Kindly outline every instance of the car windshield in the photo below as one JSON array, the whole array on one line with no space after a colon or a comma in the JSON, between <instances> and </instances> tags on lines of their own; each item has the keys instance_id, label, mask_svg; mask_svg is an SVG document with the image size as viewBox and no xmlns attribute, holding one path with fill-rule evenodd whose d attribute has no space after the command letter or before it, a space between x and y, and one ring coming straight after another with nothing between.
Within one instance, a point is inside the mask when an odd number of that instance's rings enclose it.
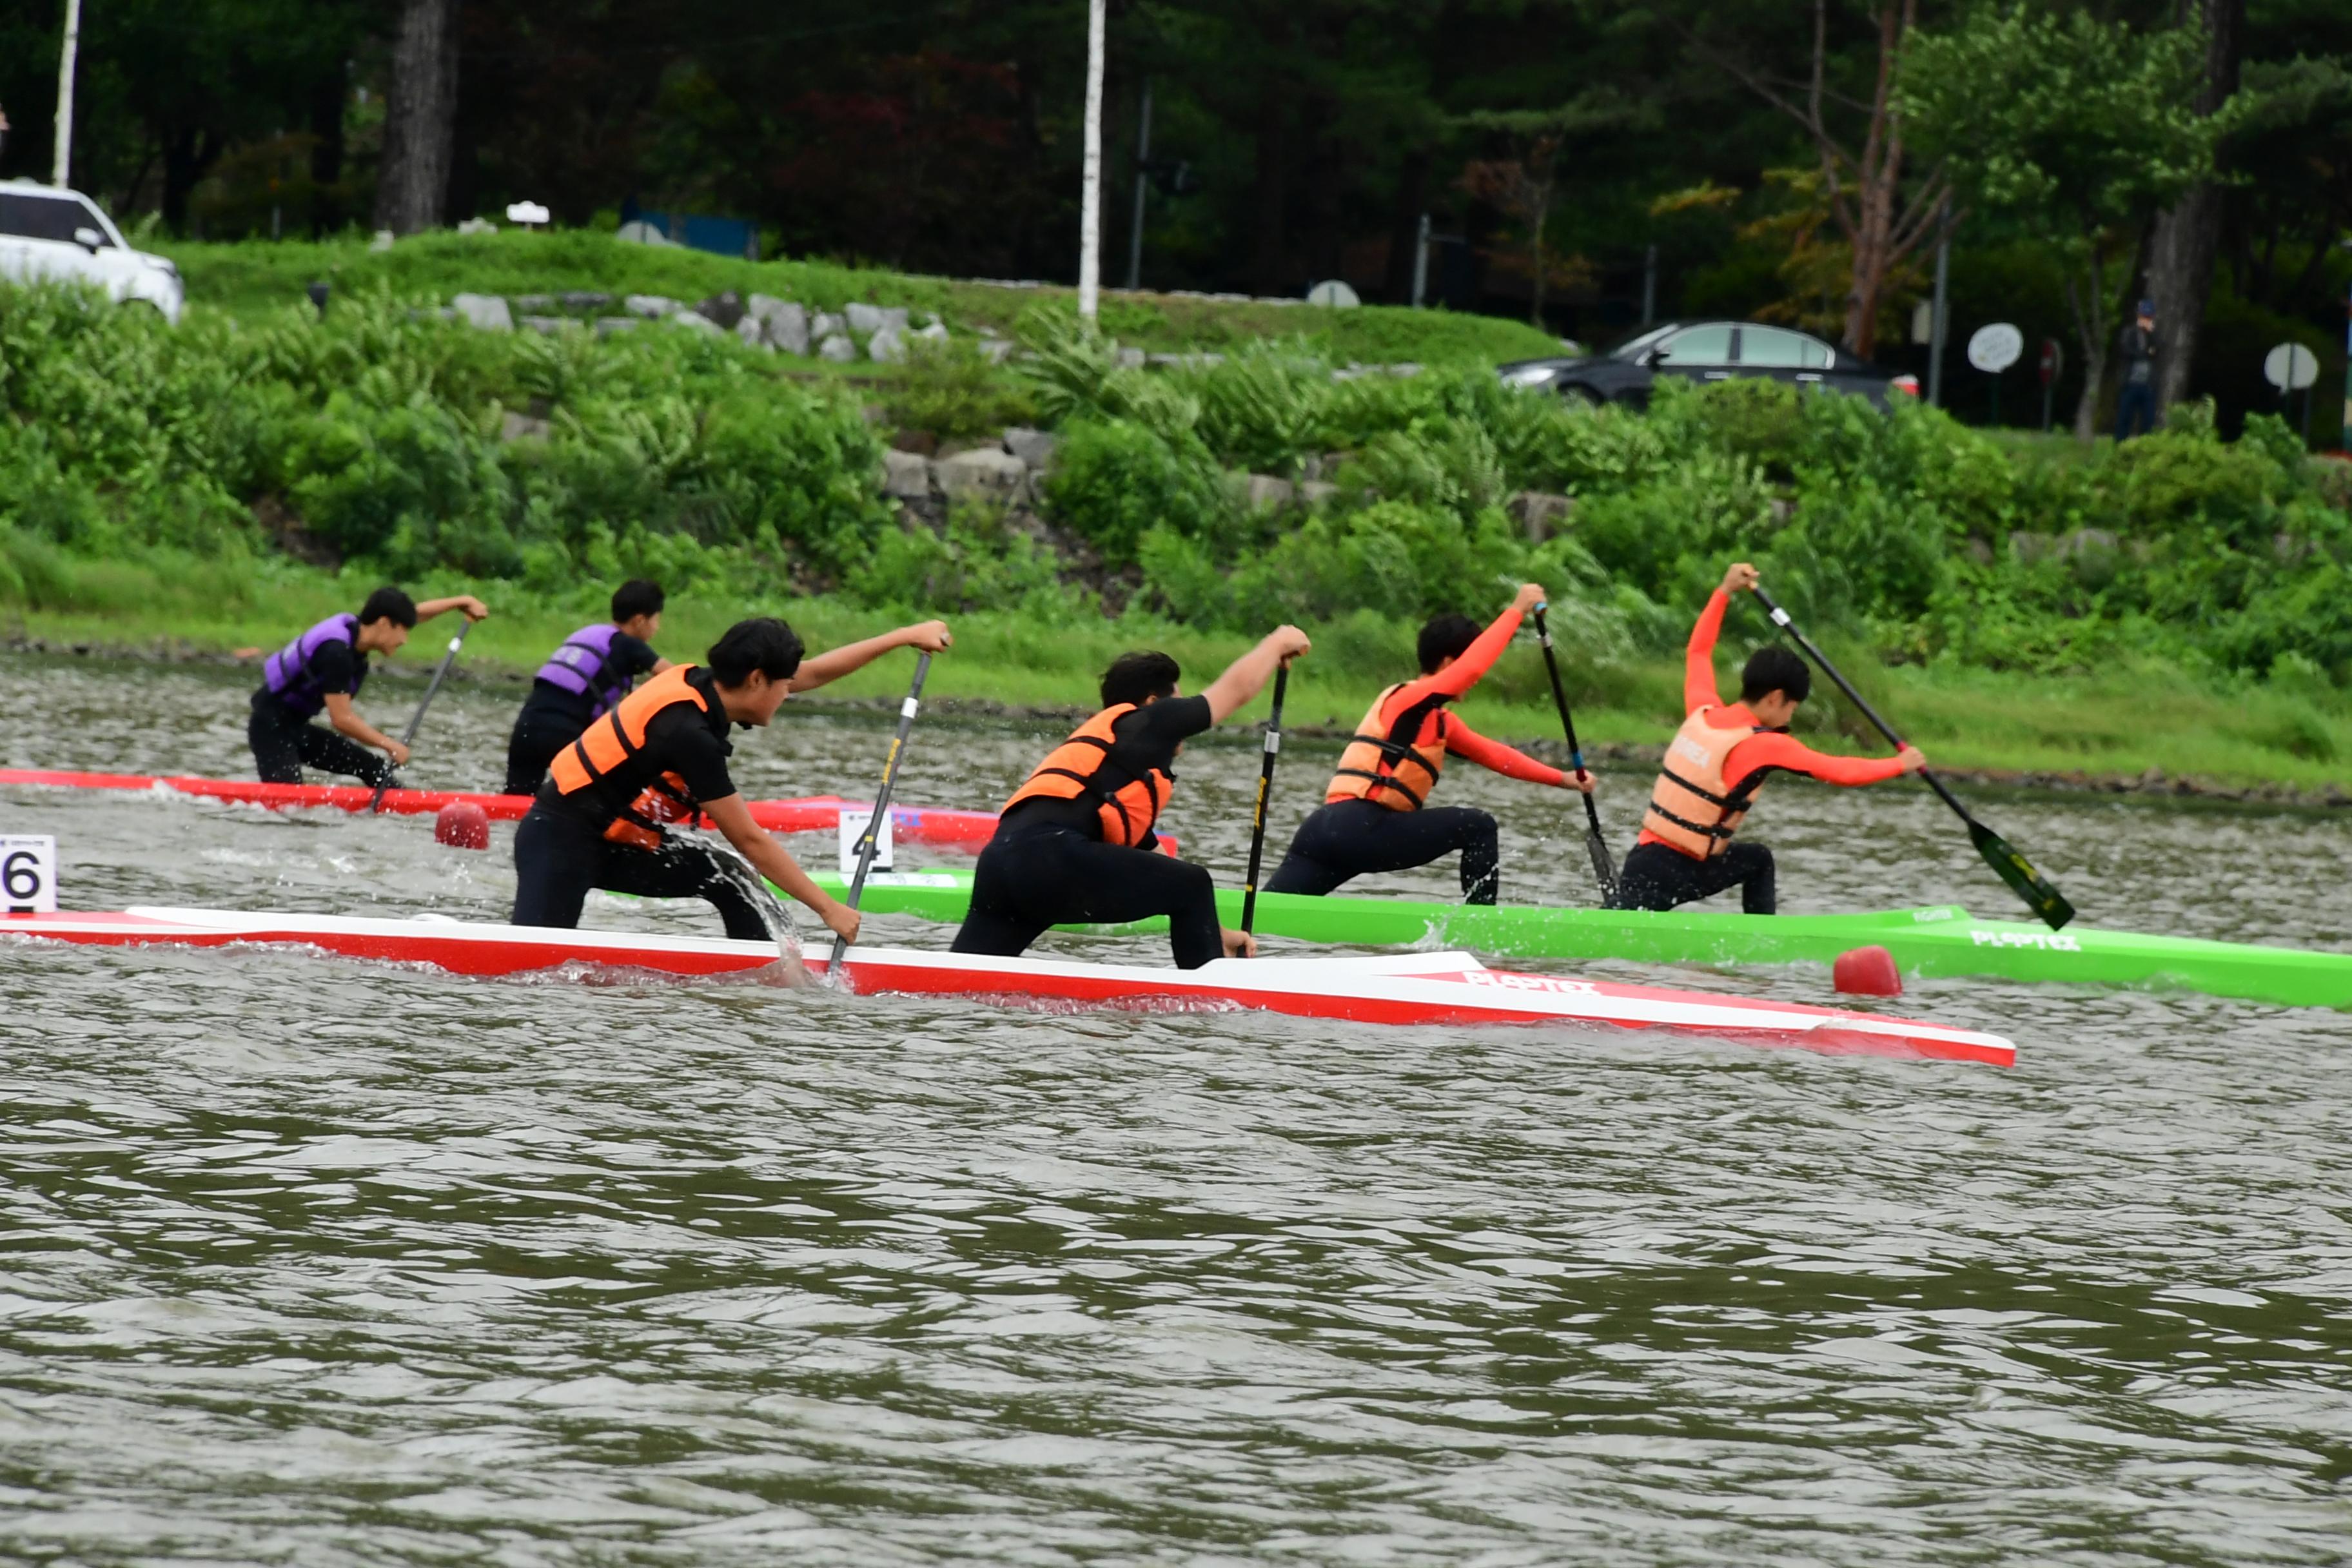
<instances>
[{"instance_id":1,"label":"car windshield","mask_svg":"<svg viewBox=\"0 0 2352 1568\"><path fill-rule=\"evenodd\" d=\"M67 244L75 243L75 230L88 227L99 235L101 247L111 244L104 224L79 200L71 196L58 196L0 190L0 234Z\"/></svg>"},{"instance_id":2,"label":"car windshield","mask_svg":"<svg viewBox=\"0 0 2352 1568\"><path fill-rule=\"evenodd\" d=\"M1650 329L1610 352L1608 358L1629 361L1636 358L1667 334L1676 330L1675 322Z\"/></svg>"}]
</instances>

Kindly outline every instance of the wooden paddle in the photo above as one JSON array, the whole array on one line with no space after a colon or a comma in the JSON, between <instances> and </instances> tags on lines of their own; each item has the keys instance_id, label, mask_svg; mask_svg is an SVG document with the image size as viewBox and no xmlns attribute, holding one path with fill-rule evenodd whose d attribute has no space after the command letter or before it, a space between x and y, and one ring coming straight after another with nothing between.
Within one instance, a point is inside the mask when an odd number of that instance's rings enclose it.
<instances>
[{"instance_id":1,"label":"wooden paddle","mask_svg":"<svg viewBox=\"0 0 2352 1568\"><path fill-rule=\"evenodd\" d=\"M1923 767L1919 775L1965 824L1979 853L2017 896L2053 931L2061 929L2076 914L2073 905L2021 854L1977 819L1937 777ZM1789 615L1760 588L1751 590L1776 626L1787 633L1839 688L1856 709L1900 751L1906 743L1822 652L1793 623Z\"/></svg>"},{"instance_id":2,"label":"wooden paddle","mask_svg":"<svg viewBox=\"0 0 2352 1568\"><path fill-rule=\"evenodd\" d=\"M926 650L919 654L909 692L902 704L900 720L887 757L875 806L858 842L856 865L845 900L853 910L857 909L877 847L878 827L886 819L916 714L932 656ZM849 944L846 937L836 935L827 966L828 978L838 973Z\"/></svg>"},{"instance_id":3,"label":"wooden paddle","mask_svg":"<svg viewBox=\"0 0 2352 1568\"><path fill-rule=\"evenodd\" d=\"M1277 667L1267 726L1264 739L1260 778L1255 801L1241 926L1245 934L1253 932L1271 786L1280 746L1282 713L1286 689L1288 660L1284 661Z\"/></svg>"},{"instance_id":4,"label":"wooden paddle","mask_svg":"<svg viewBox=\"0 0 2352 1568\"><path fill-rule=\"evenodd\" d=\"M473 623L472 619L466 619L451 640L401 739L404 751L413 744L427 709L449 671ZM369 810L372 815L382 810L381 803L394 776L394 770L388 769L371 797Z\"/></svg>"},{"instance_id":5,"label":"wooden paddle","mask_svg":"<svg viewBox=\"0 0 2352 1568\"><path fill-rule=\"evenodd\" d=\"M1538 603L1533 615L1554 698L1563 725L1573 773L1580 774L1586 772L1546 619L1547 604ZM1583 797L1588 822L1586 844L1604 903L1612 902L1618 888L1618 872L1607 846L1593 797L1588 793Z\"/></svg>"}]
</instances>

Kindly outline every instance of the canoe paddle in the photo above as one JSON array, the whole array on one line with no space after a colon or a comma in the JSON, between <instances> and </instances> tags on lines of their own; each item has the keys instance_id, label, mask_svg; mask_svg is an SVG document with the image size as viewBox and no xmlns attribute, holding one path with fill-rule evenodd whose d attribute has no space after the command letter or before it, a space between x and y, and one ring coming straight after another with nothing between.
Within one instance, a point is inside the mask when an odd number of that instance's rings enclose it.
<instances>
[{"instance_id":1,"label":"canoe paddle","mask_svg":"<svg viewBox=\"0 0 2352 1568\"><path fill-rule=\"evenodd\" d=\"M846 900L852 910L857 909L877 847L878 825L885 821L915 718L932 655L928 650L919 654L909 692L902 704L900 720L885 766L877 800L857 845L857 861ZM829 978L838 973L849 944L846 936L836 935L826 970Z\"/></svg>"},{"instance_id":2,"label":"canoe paddle","mask_svg":"<svg viewBox=\"0 0 2352 1568\"><path fill-rule=\"evenodd\" d=\"M1574 773L1586 772L1546 619L1547 604L1538 603L1533 611L1537 629L1554 698L1563 726ZM1605 841L1593 795L1585 793L1583 800L1588 821L1587 846L1604 904L1613 900L1618 886L1618 873Z\"/></svg>"},{"instance_id":3,"label":"canoe paddle","mask_svg":"<svg viewBox=\"0 0 2352 1568\"><path fill-rule=\"evenodd\" d=\"M452 638L401 739L404 751L413 744L427 709L452 667L465 638L474 622L469 618L463 621L458 631ZM369 814L380 813L383 796L393 782L395 771L388 768L374 790L369 805Z\"/></svg>"},{"instance_id":4,"label":"canoe paddle","mask_svg":"<svg viewBox=\"0 0 2352 1568\"><path fill-rule=\"evenodd\" d=\"M1245 935L1253 931L1271 786L1280 746L1282 711L1286 689L1288 660L1277 666L1269 717L1263 745L1261 773L1255 802L1241 927Z\"/></svg>"},{"instance_id":5,"label":"canoe paddle","mask_svg":"<svg viewBox=\"0 0 2352 1568\"><path fill-rule=\"evenodd\" d=\"M2017 896L2053 931L2061 929L2076 914L2073 905L2022 855L1978 820L1936 775L1923 767L1918 774L1964 823L1979 853ZM1759 588L1751 590L1776 626L1787 633L1833 681L1855 708L1900 751L1906 743L1811 640L1793 623L1788 614Z\"/></svg>"}]
</instances>

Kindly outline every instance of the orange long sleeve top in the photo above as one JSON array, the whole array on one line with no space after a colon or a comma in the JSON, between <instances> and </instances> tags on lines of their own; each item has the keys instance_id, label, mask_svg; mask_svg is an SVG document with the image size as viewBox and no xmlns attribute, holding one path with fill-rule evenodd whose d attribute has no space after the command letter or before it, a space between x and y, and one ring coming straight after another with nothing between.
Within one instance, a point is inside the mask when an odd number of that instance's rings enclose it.
<instances>
[{"instance_id":1,"label":"orange long sleeve top","mask_svg":"<svg viewBox=\"0 0 2352 1568\"><path fill-rule=\"evenodd\" d=\"M1780 731L1763 731L1736 744L1726 758L1725 784L1733 789L1758 772L1773 769L1793 772L1844 787L1868 785L1901 775L1899 758L1853 758L1821 753ZM1742 703L1722 704L1712 658L1729 596L1719 588L1714 593L1695 626L1686 648L1685 704L1686 717L1703 707L1713 709L1705 721L1712 729L1755 727L1759 721ZM1665 842L1645 829L1637 843Z\"/></svg>"},{"instance_id":2,"label":"orange long sleeve top","mask_svg":"<svg viewBox=\"0 0 2352 1568\"><path fill-rule=\"evenodd\" d=\"M1378 722L1384 729L1394 724L1415 704L1455 700L1466 694L1486 674L1516 634L1522 618L1517 610L1506 610L1454 662L1439 672L1402 684L1379 705ZM1507 777L1557 787L1566 783L1566 773L1509 746L1475 732L1460 717L1433 703L1412 734L1394 737L1402 744L1420 747L1441 742L1447 752ZM1327 794L1327 803L1350 798L1344 791Z\"/></svg>"}]
</instances>

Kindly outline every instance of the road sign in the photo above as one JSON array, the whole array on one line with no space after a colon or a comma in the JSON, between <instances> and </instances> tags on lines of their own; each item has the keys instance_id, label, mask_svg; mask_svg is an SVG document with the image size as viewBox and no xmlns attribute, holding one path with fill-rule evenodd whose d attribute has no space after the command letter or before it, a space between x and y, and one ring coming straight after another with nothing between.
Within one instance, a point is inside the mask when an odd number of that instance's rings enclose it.
<instances>
[{"instance_id":1,"label":"road sign","mask_svg":"<svg viewBox=\"0 0 2352 1568\"><path fill-rule=\"evenodd\" d=\"M2063 372L2064 359L2063 345L2054 338L2043 339L2039 358L2038 372L2043 395L2042 428L2046 432L2052 427L2053 414L2055 384Z\"/></svg>"},{"instance_id":2,"label":"road sign","mask_svg":"<svg viewBox=\"0 0 2352 1568\"><path fill-rule=\"evenodd\" d=\"M1966 353L1969 363L1981 372L1997 374L2017 363L2022 353L2023 335L2014 324L1996 321L1980 328L1970 337Z\"/></svg>"},{"instance_id":3,"label":"road sign","mask_svg":"<svg viewBox=\"0 0 2352 1568\"><path fill-rule=\"evenodd\" d=\"M2263 362L2263 374L2266 381L2283 393L2309 388L2316 381L2319 363L2312 350L2299 343L2286 342L2276 345L2268 352Z\"/></svg>"}]
</instances>

